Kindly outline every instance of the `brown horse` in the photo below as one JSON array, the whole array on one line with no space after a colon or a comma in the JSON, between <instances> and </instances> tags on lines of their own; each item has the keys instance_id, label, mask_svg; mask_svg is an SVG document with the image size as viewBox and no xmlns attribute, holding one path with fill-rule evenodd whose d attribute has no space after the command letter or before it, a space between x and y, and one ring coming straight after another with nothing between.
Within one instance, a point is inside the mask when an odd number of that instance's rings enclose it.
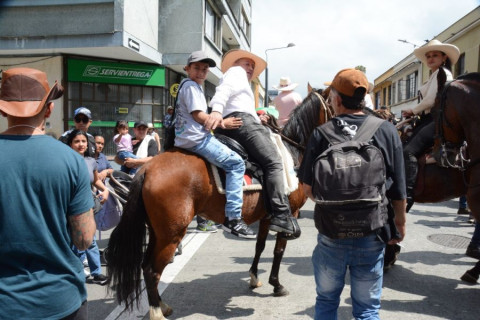
<instances>
[{"instance_id":1,"label":"brown horse","mask_svg":"<svg viewBox=\"0 0 480 320\"><path fill-rule=\"evenodd\" d=\"M436 165L426 165L422 174L422 169L419 173L415 195L415 201L423 203L432 202L440 202L466 194L469 206L476 219L480 219L480 127L477 123L480 119L480 73L474 73L468 74L446 84L444 80L446 77L444 71L440 68L439 77L438 95L434 109L436 125L436 136L434 150L434 154L438 155ZM458 150L465 140L468 145L468 156L471 160L465 161L459 166L452 158L449 150L453 149ZM443 162L443 166L438 165Z\"/></svg>"},{"instance_id":2,"label":"brown horse","mask_svg":"<svg viewBox=\"0 0 480 320\"><path fill-rule=\"evenodd\" d=\"M171 313L172 309L162 301L157 289L163 270L169 263L195 214L220 223L224 221L225 196L218 193L209 164L203 158L183 150L175 148L155 157L142 168L133 181L120 223L112 233L109 241L107 253L109 285L113 285L118 303L124 303L126 308L132 308L135 301L137 302L141 291L141 269L143 271L150 310L150 319L163 319ZM332 115L321 96L311 92L292 113L288 122L283 129L282 134L295 143L286 145L295 161L300 161L309 136L317 126L327 121ZM259 258L265 247L269 223L265 211L261 191L245 191L242 215L247 225L260 220L255 255L250 271L251 278L250 285L256 287L262 285L257 278ZM277 233L272 270L268 281L274 288L274 295L280 296L289 294L280 283L278 276L280 264L286 247L287 240ZM300 184L298 189L288 196L293 215L298 216L299 210L307 199ZM146 237L146 226L148 226L148 245L146 251L143 250Z\"/></svg>"}]
</instances>

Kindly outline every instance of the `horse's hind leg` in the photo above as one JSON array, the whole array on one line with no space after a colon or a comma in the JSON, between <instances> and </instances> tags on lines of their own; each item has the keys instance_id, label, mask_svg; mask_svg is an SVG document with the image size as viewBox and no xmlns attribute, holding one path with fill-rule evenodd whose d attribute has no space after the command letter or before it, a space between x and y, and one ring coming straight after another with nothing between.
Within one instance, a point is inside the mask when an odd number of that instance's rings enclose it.
<instances>
[{"instance_id":1,"label":"horse's hind leg","mask_svg":"<svg viewBox=\"0 0 480 320\"><path fill-rule=\"evenodd\" d=\"M149 237L149 241L145 257L143 267L142 265L150 311L150 320L164 320L165 316L169 316L173 311L167 304L162 301L158 291L158 286L161 275L165 267L169 262L174 253L177 245L173 243L165 244L160 242L165 240L157 239L150 228ZM158 249L163 247L163 250Z\"/></svg>"},{"instance_id":2,"label":"horse's hind leg","mask_svg":"<svg viewBox=\"0 0 480 320\"><path fill-rule=\"evenodd\" d=\"M250 275L250 287L253 288L261 287L263 285L261 281L259 281L258 276L258 266L261 255L265 248L266 240L268 235L268 231L269 221L264 219L260 220L259 230L257 236L254 259L252 263L251 267L249 271Z\"/></svg>"}]
</instances>

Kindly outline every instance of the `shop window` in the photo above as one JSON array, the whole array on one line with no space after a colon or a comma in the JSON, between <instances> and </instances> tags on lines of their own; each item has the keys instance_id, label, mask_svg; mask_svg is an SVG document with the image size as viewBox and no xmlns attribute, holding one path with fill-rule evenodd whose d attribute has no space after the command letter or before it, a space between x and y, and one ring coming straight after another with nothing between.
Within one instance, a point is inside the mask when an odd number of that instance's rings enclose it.
<instances>
[{"instance_id":1,"label":"shop window","mask_svg":"<svg viewBox=\"0 0 480 320\"><path fill-rule=\"evenodd\" d=\"M416 71L407 76L406 85L406 99L410 99L415 97L417 93L417 83L418 79L417 78L418 72Z\"/></svg>"},{"instance_id":2,"label":"shop window","mask_svg":"<svg viewBox=\"0 0 480 320\"><path fill-rule=\"evenodd\" d=\"M396 97L396 84L395 81L392 85L391 91L392 95L392 99L391 100L392 104L395 104L397 102Z\"/></svg>"},{"instance_id":3,"label":"shop window","mask_svg":"<svg viewBox=\"0 0 480 320\"><path fill-rule=\"evenodd\" d=\"M462 53L459 58L458 61L455 66L455 78L456 78L461 75L465 73L466 72L465 67L465 53Z\"/></svg>"},{"instance_id":4,"label":"shop window","mask_svg":"<svg viewBox=\"0 0 480 320\"><path fill-rule=\"evenodd\" d=\"M68 112L67 127L70 128L74 126L73 119L73 111L80 106L86 106L92 113L93 122L89 129L89 134L100 134L104 136L106 143L104 153L108 156L113 156L116 152L113 142L114 128L116 121L121 120L126 120L132 124L136 121L142 120L147 122L158 123L163 119L164 107L162 103L163 99L163 92L164 88L159 87L90 83L68 82ZM129 132L133 136L133 127ZM158 134L162 134L162 130L157 130Z\"/></svg>"}]
</instances>

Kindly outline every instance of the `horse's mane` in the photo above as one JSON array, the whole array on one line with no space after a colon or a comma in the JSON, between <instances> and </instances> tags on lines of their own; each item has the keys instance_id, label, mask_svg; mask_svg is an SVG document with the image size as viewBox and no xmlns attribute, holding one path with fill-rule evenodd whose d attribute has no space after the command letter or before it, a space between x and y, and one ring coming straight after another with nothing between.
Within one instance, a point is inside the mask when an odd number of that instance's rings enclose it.
<instances>
[{"instance_id":1,"label":"horse's mane","mask_svg":"<svg viewBox=\"0 0 480 320\"><path fill-rule=\"evenodd\" d=\"M464 74L458 77L457 80L466 80L480 82L480 73L478 72L474 72L470 73Z\"/></svg>"},{"instance_id":2,"label":"horse's mane","mask_svg":"<svg viewBox=\"0 0 480 320\"><path fill-rule=\"evenodd\" d=\"M290 115L289 119L282 130L282 134L299 144L303 146L306 146L309 136L318 125L318 121L320 114L322 104L318 93L310 92L300 105L295 108ZM286 145L294 159L298 159L299 151L298 149L287 143Z\"/></svg>"}]
</instances>

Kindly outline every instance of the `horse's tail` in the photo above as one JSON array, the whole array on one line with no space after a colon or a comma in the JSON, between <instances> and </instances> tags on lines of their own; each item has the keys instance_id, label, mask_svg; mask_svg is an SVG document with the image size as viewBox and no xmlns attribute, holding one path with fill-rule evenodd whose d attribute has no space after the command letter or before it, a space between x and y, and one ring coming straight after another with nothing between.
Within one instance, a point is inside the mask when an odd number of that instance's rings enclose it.
<instances>
[{"instance_id":1,"label":"horse's tail","mask_svg":"<svg viewBox=\"0 0 480 320\"><path fill-rule=\"evenodd\" d=\"M136 175L131 185L126 204L125 204L120 222L111 234L106 252L108 283L108 287L112 286L112 289L116 291L116 298L119 304L124 303L126 308L133 309L133 302L136 301L138 305L141 289L141 267L144 253L143 250L146 237L146 212L142 195L142 191L144 180L144 171Z\"/></svg>"}]
</instances>

